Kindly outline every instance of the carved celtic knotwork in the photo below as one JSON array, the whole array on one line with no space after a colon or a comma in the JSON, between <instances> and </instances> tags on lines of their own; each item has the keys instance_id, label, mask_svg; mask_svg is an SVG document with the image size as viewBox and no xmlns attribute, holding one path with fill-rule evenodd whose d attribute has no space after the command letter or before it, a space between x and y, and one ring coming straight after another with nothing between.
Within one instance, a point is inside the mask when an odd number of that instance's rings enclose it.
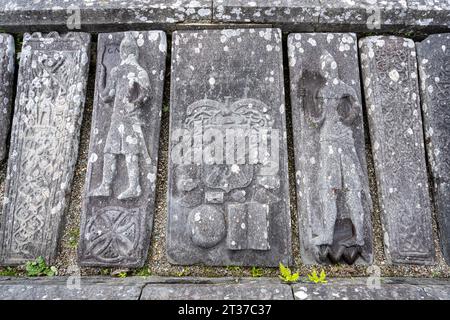
<instances>
[{"instance_id":1,"label":"carved celtic knotwork","mask_svg":"<svg viewBox=\"0 0 450 320\"><path fill-rule=\"evenodd\" d=\"M9 200L4 203L2 230L2 243L0 259L9 264L17 264L41 256L49 262L55 258L63 215L77 157L78 140L85 95L85 87L89 62L89 52L90 35L82 33L70 33L63 35L52 33L46 34L25 34L23 49L21 54L16 106L11 137L11 155L8 166L8 182L6 188L6 195Z\"/></svg>"},{"instance_id":2,"label":"carved celtic knotwork","mask_svg":"<svg viewBox=\"0 0 450 320\"><path fill-rule=\"evenodd\" d=\"M140 238L140 214L139 209L133 210L125 210L119 207L105 207L93 214L91 218L87 221L85 232L85 237L88 242L85 253L88 257L92 255L95 259L105 263L116 263L124 260L137 259L136 249Z\"/></svg>"}]
</instances>

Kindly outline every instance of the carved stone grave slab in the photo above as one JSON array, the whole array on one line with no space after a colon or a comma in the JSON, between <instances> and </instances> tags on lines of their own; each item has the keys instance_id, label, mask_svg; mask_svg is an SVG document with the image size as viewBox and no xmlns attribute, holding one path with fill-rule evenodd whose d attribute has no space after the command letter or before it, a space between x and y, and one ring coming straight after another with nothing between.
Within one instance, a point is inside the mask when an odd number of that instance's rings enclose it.
<instances>
[{"instance_id":1,"label":"carved stone grave slab","mask_svg":"<svg viewBox=\"0 0 450 320\"><path fill-rule=\"evenodd\" d=\"M14 57L15 51L14 38L10 35L4 34L0 34L0 111L0 161L4 160L6 156L6 149L7 139L9 134L12 103L12 98L14 74Z\"/></svg>"},{"instance_id":2,"label":"carved stone grave slab","mask_svg":"<svg viewBox=\"0 0 450 320\"><path fill-rule=\"evenodd\" d=\"M421 84L422 109L424 117L424 122L427 152L434 183L434 198L439 222L440 238L443 254L447 262L450 263L450 146L450 34L438 34L430 36L425 40L417 44L418 61Z\"/></svg>"},{"instance_id":3,"label":"carved stone grave slab","mask_svg":"<svg viewBox=\"0 0 450 320\"><path fill-rule=\"evenodd\" d=\"M89 62L90 34L81 33L69 33L61 36L56 33L42 34L24 34L24 39L20 62L16 104L12 129L3 211L0 233L0 264L16 265L41 256L50 264L56 256L59 237L67 204L66 196L70 191L73 174L78 154L79 132L83 113Z\"/></svg>"},{"instance_id":4,"label":"carved stone grave slab","mask_svg":"<svg viewBox=\"0 0 450 320\"><path fill-rule=\"evenodd\" d=\"M173 34L172 67L170 160L169 169L169 206L167 251L171 263L187 265L202 263L208 265L245 265L278 266L279 262L289 263L291 248L287 166L281 33L279 29L261 29L212 30L177 32Z\"/></svg>"},{"instance_id":5,"label":"carved stone grave slab","mask_svg":"<svg viewBox=\"0 0 450 320\"><path fill-rule=\"evenodd\" d=\"M306 264L325 263L372 263L371 198L369 192L364 139L359 70L356 35L351 33L305 33L288 35L288 44L294 140L299 216L299 230L302 260Z\"/></svg>"},{"instance_id":6,"label":"carved stone grave slab","mask_svg":"<svg viewBox=\"0 0 450 320\"><path fill-rule=\"evenodd\" d=\"M418 75L415 46L413 40L397 37L379 36L360 39L360 51L364 89L370 132L384 233L385 255L390 264L433 264L435 255L432 231L431 212L426 164L418 83Z\"/></svg>"},{"instance_id":7,"label":"carved stone grave slab","mask_svg":"<svg viewBox=\"0 0 450 320\"><path fill-rule=\"evenodd\" d=\"M95 98L89 156L80 233L79 256L80 264L84 266L105 266L138 267L143 265L147 256L152 228L158 156L158 147L166 51L166 34L161 31L147 31L104 34L99 34Z\"/></svg>"}]
</instances>

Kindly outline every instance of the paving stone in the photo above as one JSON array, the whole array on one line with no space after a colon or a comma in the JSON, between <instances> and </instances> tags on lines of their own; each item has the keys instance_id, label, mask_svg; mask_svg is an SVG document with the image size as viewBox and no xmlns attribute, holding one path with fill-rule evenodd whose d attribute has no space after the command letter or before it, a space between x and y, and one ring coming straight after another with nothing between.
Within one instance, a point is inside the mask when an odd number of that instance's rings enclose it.
<instances>
[{"instance_id":1,"label":"paving stone","mask_svg":"<svg viewBox=\"0 0 450 320\"><path fill-rule=\"evenodd\" d=\"M433 299L438 300L450 300L450 288L447 284L447 286L441 285L425 285L420 287L425 291L425 293L428 295Z\"/></svg>"},{"instance_id":2,"label":"paving stone","mask_svg":"<svg viewBox=\"0 0 450 320\"><path fill-rule=\"evenodd\" d=\"M276 280L260 281L259 280L241 283L205 284L150 284L144 287L141 297L142 300L293 300L291 287L287 284L283 284Z\"/></svg>"},{"instance_id":3,"label":"paving stone","mask_svg":"<svg viewBox=\"0 0 450 320\"><path fill-rule=\"evenodd\" d=\"M129 30L131 25L135 27L144 27L148 26L157 27L171 25L184 22L193 22L210 21L212 13L211 6L211 0L135 0L120 1L114 0L61 0L41 1L19 0L0 0L0 26L17 30L37 29L41 31L48 28L58 31L80 29L84 31L91 31L106 30L110 31Z\"/></svg>"},{"instance_id":4,"label":"paving stone","mask_svg":"<svg viewBox=\"0 0 450 320\"><path fill-rule=\"evenodd\" d=\"M415 286L407 284L390 284L388 285L382 284L378 287L370 287L366 284L350 284L330 283L318 285L305 283L306 284L297 284L293 285L294 299L299 300L430 300L437 299L419 286ZM445 286L444 290L450 288ZM442 291L440 294L443 295Z\"/></svg>"},{"instance_id":5,"label":"paving stone","mask_svg":"<svg viewBox=\"0 0 450 320\"><path fill-rule=\"evenodd\" d=\"M45 35L36 33L24 35L24 39L20 62L16 104L10 146L3 212L0 233L0 264L21 264L27 261L41 256L48 262L54 260L67 202L66 197L70 191L72 179L78 153L79 132L84 108L85 94L89 63L90 34L81 33L71 33L64 35L53 33Z\"/></svg>"},{"instance_id":6,"label":"paving stone","mask_svg":"<svg viewBox=\"0 0 450 320\"><path fill-rule=\"evenodd\" d=\"M370 278L339 278L329 279L326 285L301 282L293 285L285 284L276 279L262 278L257 279L251 278L199 278L133 277L122 279L106 277L83 277L21 278L4 278L0 279L0 300L22 299L27 300L70 300L77 299L102 300L107 299L134 300L138 299L159 300L165 299L194 300L267 300L271 299L286 300L327 300L355 300L359 299L370 300L413 300L449 300L450 284L449 279L411 278L380 278L379 283Z\"/></svg>"},{"instance_id":7,"label":"paving stone","mask_svg":"<svg viewBox=\"0 0 450 320\"><path fill-rule=\"evenodd\" d=\"M7 139L9 134L12 103L12 98L14 74L15 62L14 58L15 52L14 38L10 35L4 34L0 34L0 75L1 79L0 94L0 161L4 160L6 156L7 146Z\"/></svg>"},{"instance_id":8,"label":"paving stone","mask_svg":"<svg viewBox=\"0 0 450 320\"><path fill-rule=\"evenodd\" d=\"M313 30L319 21L320 7L320 0L258 0L254 1L234 0L216 0L214 3L214 13L213 20L223 22L244 22L267 23L274 23L277 25L289 25L290 29L300 26L304 29Z\"/></svg>"},{"instance_id":9,"label":"paving stone","mask_svg":"<svg viewBox=\"0 0 450 320\"><path fill-rule=\"evenodd\" d=\"M45 279L16 279L8 281L0 280L0 300L138 300L142 290L144 283L132 282L126 280L90 278L85 277L77 279L76 278L58 277L49 280Z\"/></svg>"},{"instance_id":10,"label":"paving stone","mask_svg":"<svg viewBox=\"0 0 450 320\"><path fill-rule=\"evenodd\" d=\"M424 119L425 135L427 146L427 152L434 183L434 196L436 203L437 214L439 221L440 239L443 253L447 262L450 263L450 147L450 110L449 106L450 86L450 34L438 34L430 36L425 40L417 44L417 48L421 87L422 108Z\"/></svg>"},{"instance_id":11,"label":"paving stone","mask_svg":"<svg viewBox=\"0 0 450 320\"><path fill-rule=\"evenodd\" d=\"M321 12L319 20L320 25L325 25L328 30L348 30L361 32L363 30L382 30L402 27L405 23L407 12L407 5L405 0L365 0L359 1L337 0L330 1L326 0L321 0Z\"/></svg>"},{"instance_id":12,"label":"paving stone","mask_svg":"<svg viewBox=\"0 0 450 320\"><path fill-rule=\"evenodd\" d=\"M105 266L138 267L144 265L150 242L150 235L152 230L158 157L158 148L166 51L166 34L161 31L103 34L99 35L96 87L88 166L81 226L79 252L80 264L84 266Z\"/></svg>"},{"instance_id":13,"label":"paving stone","mask_svg":"<svg viewBox=\"0 0 450 320\"><path fill-rule=\"evenodd\" d=\"M408 12L407 25L429 27L433 26L450 29L450 2L447 0L407 0L408 8Z\"/></svg>"},{"instance_id":14,"label":"paving stone","mask_svg":"<svg viewBox=\"0 0 450 320\"><path fill-rule=\"evenodd\" d=\"M289 263L291 248L285 124L281 33L279 29L235 29L174 32L173 39L171 85L171 132L169 174L169 208L167 249L168 257L172 263L187 265L200 263L208 265L246 265L277 266L279 262Z\"/></svg>"},{"instance_id":15,"label":"paving stone","mask_svg":"<svg viewBox=\"0 0 450 320\"><path fill-rule=\"evenodd\" d=\"M434 264L434 247L431 220L431 212L426 165L418 83L418 75L415 46L413 40L396 37L380 36L364 38L360 42L360 49L365 96L377 182L384 232L385 252L388 263Z\"/></svg>"},{"instance_id":16,"label":"paving stone","mask_svg":"<svg viewBox=\"0 0 450 320\"><path fill-rule=\"evenodd\" d=\"M298 194L299 226L302 260L306 264L325 263L372 263L371 199L368 184L360 84L357 39L354 33L305 33L288 35L288 45L295 157L296 165L296 179Z\"/></svg>"}]
</instances>

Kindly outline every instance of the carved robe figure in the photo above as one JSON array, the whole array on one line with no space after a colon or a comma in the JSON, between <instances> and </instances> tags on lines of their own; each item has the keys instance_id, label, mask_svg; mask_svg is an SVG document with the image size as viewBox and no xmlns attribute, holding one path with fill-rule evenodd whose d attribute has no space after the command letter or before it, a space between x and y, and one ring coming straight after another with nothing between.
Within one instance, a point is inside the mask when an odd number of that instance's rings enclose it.
<instances>
[{"instance_id":1,"label":"carved robe figure","mask_svg":"<svg viewBox=\"0 0 450 320\"><path fill-rule=\"evenodd\" d=\"M120 45L120 64L112 69L108 80L105 75L105 68L101 73L102 80L105 86L99 97L107 104L113 102L113 109L110 128L107 137L104 150L103 178L100 186L91 193L92 196L110 196L112 183L116 173L117 159L119 155L125 155L129 185L117 198L121 200L139 197L142 192L139 179L139 157L143 156L146 161L150 159L142 132L141 107L150 97L150 80L147 72L139 63L139 49L136 42L131 33L126 33Z\"/></svg>"},{"instance_id":2,"label":"carved robe figure","mask_svg":"<svg viewBox=\"0 0 450 320\"><path fill-rule=\"evenodd\" d=\"M325 50L320 59L320 76L323 77L324 84L317 92L315 97L316 101L314 110L307 110L311 123L320 130L319 139L320 153L320 163L318 175L318 188L321 207L321 230L315 230L316 236L311 239L316 248L316 256L318 261L325 261L330 258L338 261L342 255L348 263L353 263L361 252L361 248L364 244L364 212L362 200L362 192L368 192L363 182L364 176L358 155L355 149L355 142L351 126L352 123L358 115L360 110L358 96L354 89L339 79L335 59ZM352 231L349 233L335 234L337 229L343 230L336 227L342 207L347 208L348 216L338 221L351 221L351 226L344 226Z\"/></svg>"}]
</instances>

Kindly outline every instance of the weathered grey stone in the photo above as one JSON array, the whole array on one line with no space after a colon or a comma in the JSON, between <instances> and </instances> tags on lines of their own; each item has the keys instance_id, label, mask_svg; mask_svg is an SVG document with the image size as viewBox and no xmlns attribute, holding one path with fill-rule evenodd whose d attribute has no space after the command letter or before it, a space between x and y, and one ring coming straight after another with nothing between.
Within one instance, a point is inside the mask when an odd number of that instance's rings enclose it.
<instances>
[{"instance_id":1,"label":"weathered grey stone","mask_svg":"<svg viewBox=\"0 0 450 320\"><path fill-rule=\"evenodd\" d=\"M309 264L320 263L339 263L344 262L352 264L356 261L368 263L372 261L371 200L368 184L361 100L357 39L355 34L321 33L289 34L288 44L295 157L297 171L296 178L298 195L299 221L302 261Z\"/></svg>"},{"instance_id":2,"label":"weathered grey stone","mask_svg":"<svg viewBox=\"0 0 450 320\"><path fill-rule=\"evenodd\" d=\"M438 27L450 29L450 1L446 0L407 0L408 8L408 14L406 24L409 26Z\"/></svg>"},{"instance_id":3,"label":"weathered grey stone","mask_svg":"<svg viewBox=\"0 0 450 320\"><path fill-rule=\"evenodd\" d=\"M431 220L431 213L421 116L415 43L410 39L395 37L380 36L364 38L360 42L360 49L365 96L374 160L384 231L385 254L389 263L434 264L434 249Z\"/></svg>"},{"instance_id":4,"label":"weathered grey stone","mask_svg":"<svg viewBox=\"0 0 450 320\"><path fill-rule=\"evenodd\" d=\"M289 300L316 300L320 299L347 300L381 300L409 300L413 299L422 300L449 300L450 286L448 279L413 278L338 278L330 279L325 285L302 282L292 285L286 284L276 279L258 278L187 278L149 277L132 277L124 279L105 277L68 277L38 278L0 278L0 300L22 299L27 300L59 300L63 299L94 300L135 300L139 299L158 300L167 299L194 300L249 300L253 299L264 300L274 299Z\"/></svg>"},{"instance_id":5,"label":"weathered grey stone","mask_svg":"<svg viewBox=\"0 0 450 320\"><path fill-rule=\"evenodd\" d=\"M236 265L254 265L277 266L279 262L289 263L291 247L287 167L281 32L277 29L234 29L230 30L207 30L191 32L175 32L173 36L171 108L171 132L169 174L169 207L167 253L171 262L179 264Z\"/></svg>"},{"instance_id":6,"label":"weathered grey stone","mask_svg":"<svg viewBox=\"0 0 450 320\"><path fill-rule=\"evenodd\" d=\"M88 165L80 237L79 254L80 264L86 266L107 266L138 267L144 265L150 242L150 235L152 230L158 155L158 148L166 49L166 34L161 31L149 31L145 32L130 32L99 35L96 88Z\"/></svg>"},{"instance_id":7,"label":"weathered grey stone","mask_svg":"<svg viewBox=\"0 0 450 320\"><path fill-rule=\"evenodd\" d=\"M450 300L450 287L447 285L422 285L421 287L425 292L425 293L433 299L438 300Z\"/></svg>"},{"instance_id":8,"label":"weathered grey stone","mask_svg":"<svg viewBox=\"0 0 450 320\"><path fill-rule=\"evenodd\" d=\"M84 31L113 30L129 30L131 26L135 27L155 27L170 26L174 27L176 23L210 21L212 13L211 0L129 0L125 1L115 0L61 0L41 1L19 0L0 0L0 27L16 31L34 29L42 30L47 29L61 31L80 29Z\"/></svg>"},{"instance_id":9,"label":"weathered grey stone","mask_svg":"<svg viewBox=\"0 0 450 320\"><path fill-rule=\"evenodd\" d=\"M439 219L440 241L441 241L442 251L447 262L450 263L450 147L450 109L449 105L450 87L450 34L436 34L417 44L418 57L421 85L422 110L424 117L424 123L428 157L434 182L434 196L436 203L437 215Z\"/></svg>"},{"instance_id":10,"label":"weathered grey stone","mask_svg":"<svg viewBox=\"0 0 450 320\"><path fill-rule=\"evenodd\" d=\"M405 0L363 0L359 1L337 0L330 1L328 0L321 0L321 4L320 25L325 27L330 30L349 30L353 31L374 30L397 29L402 27L405 23L407 12L407 5Z\"/></svg>"},{"instance_id":11,"label":"weathered grey stone","mask_svg":"<svg viewBox=\"0 0 450 320\"><path fill-rule=\"evenodd\" d=\"M59 278L41 279L15 279L7 281L0 279L0 300L138 300L145 282L135 282L126 280L108 278L107 279L86 277L76 278L57 277Z\"/></svg>"},{"instance_id":12,"label":"weathered grey stone","mask_svg":"<svg viewBox=\"0 0 450 320\"><path fill-rule=\"evenodd\" d=\"M293 285L294 299L299 300L431 300L438 299L436 295L445 299L445 293L436 291L441 287L429 288L427 293L421 286L406 284L381 284L376 287L370 281L366 283L367 279L362 279L365 281L358 281L354 284L347 281L332 281L326 284L319 285L307 283L297 284ZM448 285L441 288L448 291Z\"/></svg>"},{"instance_id":13,"label":"weathered grey stone","mask_svg":"<svg viewBox=\"0 0 450 320\"><path fill-rule=\"evenodd\" d=\"M197 284L149 284L144 287L141 297L142 300L293 300L291 287L287 284L283 284L276 280L256 280L254 281L246 281L238 283Z\"/></svg>"},{"instance_id":14,"label":"weathered grey stone","mask_svg":"<svg viewBox=\"0 0 450 320\"><path fill-rule=\"evenodd\" d=\"M301 26L305 29L313 30L319 21L320 7L320 0L258 0L254 1L236 0L216 0L214 3L214 13L213 20L223 22L244 22L267 23L273 23L277 25L289 25L289 29Z\"/></svg>"},{"instance_id":15,"label":"weathered grey stone","mask_svg":"<svg viewBox=\"0 0 450 320\"><path fill-rule=\"evenodd\" d=\"M59 31L76 30L103 32L121 31L150 28L170 31L177 29L220 26L222 29L224 24L231 26L235 23L262 23L281 28L284 32L325 31L347 32L380 31L398 31L424 29L431 32L449 30L449 15L450 11L448 0L332 0L256 0L252 1L236 0L63 0L32 1L28 0L0 0L0 28L8 32L55 30Z\"/></svg>"},{"instance_id":16,"label":"weathered grey stone","mask_svg":"<svg viewBox=\"0 0 450 320\"><path fill-rule=\"evenodd\" d=\"M1 80L0 89L0 161L4 160L6 156L6 148L7 139L9 134L12 103L13 80L14 76L14 57L15 51L14 40L11 35L4 34L0 34L0 82Z\"/></svg>"},{"instance_id":17,"label":"weathered grey stone","mask_svg":"<svg viewBox=\"0 0 450 320\"><path fill-rule=\"evenodd\" d=\"M77 161L79 133L83 112L89 61L90 35L82 33L71 33L61 36L55 32L46 35L36 34L25 34L20 62L16 104L13 123L6 180L5 195L0 235L0 264L20 264L40 256L51 262L55 257L66 204L66 196L70 191L74 168Z\"/></svg>"}]
</instances>

